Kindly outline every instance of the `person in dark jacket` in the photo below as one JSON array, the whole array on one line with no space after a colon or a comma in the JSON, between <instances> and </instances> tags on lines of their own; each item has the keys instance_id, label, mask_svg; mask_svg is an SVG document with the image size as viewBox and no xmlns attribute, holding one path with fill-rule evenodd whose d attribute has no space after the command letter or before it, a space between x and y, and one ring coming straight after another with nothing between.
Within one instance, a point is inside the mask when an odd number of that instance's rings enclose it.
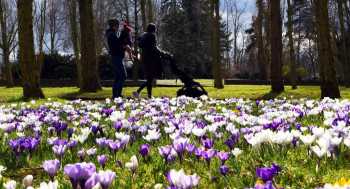
<instances>
[{"instance_id":1,"label":"person in dark jacket","mask_svg":"<svg viewBox=\"0 0 350 189\"><path fill-rule=\"evenodd\" d=\"M134 96L138 97L142 90L146 87L147 87L148 98L152 98L152 84L154 80L155 79L161 76L162 70L162 66L160 58L160 55L161 51L157 48L156 31L156 25L152 23L150 23L147 28L147 31L141 36L139 41L139 45L142 51L142 52L141 56L144 68L146 80L146 82L141 85L139 89L135 92L134 91Z\"/></svg>"},{"instance_id":2,"label":"person in dark jacket","mask_svg":"<svg viewBox=\"0 0 350 189\"><path fill-rule=\"evenodd\" d=\"M122 91L124 83L127 77L126 71L124 66L123 64L123 60L125 55L125 51L126 47L123 41L119 38L118 38L117 34L119 26L119 21L115 19L112 19L108 21L109 29L106 30L106 36L109 48L109 53L112 59L112 63L113 71L115 75L115 80L113 86L113 94L112 99L122 97Z\"/></svg>"}]
</instances>

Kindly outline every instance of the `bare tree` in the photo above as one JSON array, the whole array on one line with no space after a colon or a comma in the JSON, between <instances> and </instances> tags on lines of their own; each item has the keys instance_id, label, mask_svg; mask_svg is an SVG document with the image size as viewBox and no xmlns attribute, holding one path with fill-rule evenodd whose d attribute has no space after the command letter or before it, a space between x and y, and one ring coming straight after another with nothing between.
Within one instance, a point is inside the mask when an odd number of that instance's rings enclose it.
<instances>
[{"instance_id":1,"label":"bare tree","mask_svg":"<svg viewBox=\"0 0 350 189\"><path fill-rule=\"evenodd\" d=\"M297 89L296 78L296 62L295 58L294 41L293 36L294 32L293 28L293 7L291 1L292 0L287 0L287 4L288 8L287 13L288 11L288 43L289 49L290 67L290 77L291 81L292 89Z\"/></svg>"},{"instance_id":2,"label":"bare tree","mask_svg":"<svg viewBox=\"0 0 350 189\"><path fill-rule=\"evenodd\" d=\"M37 13L34 18L35 20L34 25L35 23L36 35L38 49L38 52L37 63L41 70L41 67L44 62L44 45L45 37L46 21L47 1L48 0L43 0L41 1L36 1L35 4L35 8L39 11L34 11Z\"/></svg>"},{"instance_id":3,"label":"bare tree","mask_svg":"<svg viewBox=\"0 0 350 189\"><path fill-rule=\"evenodd\" d=\"M346 43L347 43L346 38L347 38L346 33L345 27L344 8L346 4L347 3L343 0L337 0L338 11L338 15L340 27L341 43L340 51L341 51L340 55L341 57L341 61L344 68L343 71L344 71L345 81L345 85L346 87L350 87L350 73L349 75L350 67L350 55L345 51L347 50Z\"/></svg>"},{"instance_id":4,"label":"bare tree","mask_svg":"<svg viewBox=\"0 0 350 189\"><path fill-rule=\"evenodd\" d=\"M231 27L233 39L233 60L235 64L239 64L240 59L239 58L239 53L238 40L239 34L240 34L243 27L242 17L246 9L247 4L243 4L239 3L239 0L226 0L226 3L228 11L231 17Z\"/></svg>"},{"instance_id":5,"label":"bare tree","mask_svg":"<svg viewBox=\"0 0 350 189\"><path fill-rule=\"evenodd\" d=\"M62 0L46 0L47 2L46 15L46 21L45 23L47 24L46 31L49 37L48 36L49 41L45 40L44 39L44 43L50 54L52 54L57 53L58 49L63 46L63 41L62 36L65 22L64 13L63 15L64 1Z\"/></svg>"},{"instance_id":6,"label":"bare tree","mask_svg":"<svg viewBox=\"0 0 350 189\"><path fill-rule=\"evenodd\" d=\"M44 95L41 89L40 84L40 65L35 62L34 40L33 29L33 0L17 0L18 27L19 52L19 59L21 70L22 79L23 85L23 96L25 99L32 98L44 98Z\"/></svg>"},{"instance_id":7,"label":"bare tree","mask_svg":"<svg viewBox=\"0 0 350 189\"><path fill-rule=\"evenodd\" d=\"M2 50L2 55L4 66L4 74L6 83L6 87L13 87L14 83L12 73L12 66L10 62L10 56L12 52L13 52L17 45L16 37L17 35L17 26L15 10L11 7L15 7L15 2L11 0L0 0L0 26L1 34L0 47Z\"/></svg>"},{"instance_id":8,"label":"bare tree","mask_svg":"<svg viewBox=\"0 0 350 189\"><path fill-rule=\"evenodd\" d=\"M77 67L77 78L78 87L81 87L82 83L82 67L80 59L80 34L77 17L77 4L76 0L67 0L68 2L67 1L69 16L68 14L69 19L70 33L70 37L74 53L75 61L75 63Z\"/></svg>"}]
</instances>

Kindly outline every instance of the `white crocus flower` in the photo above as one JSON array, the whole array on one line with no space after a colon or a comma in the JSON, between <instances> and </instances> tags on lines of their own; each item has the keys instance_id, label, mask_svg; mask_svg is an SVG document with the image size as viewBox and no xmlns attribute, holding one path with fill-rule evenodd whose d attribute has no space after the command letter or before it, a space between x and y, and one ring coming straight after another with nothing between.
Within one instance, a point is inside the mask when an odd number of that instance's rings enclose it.
<instances>
[{"instance_id":1,"label":"white crocus flower","mask_svg":"<svg viewBox=\"0 0 350 189\"><path fill-rule=\"evenodd\" d=\"M206 130L201 128L195 127L192 129L192 132L195 136L200 137L202 137L204 134L205 136Z\"/></svg>"},{"instance_id":2,"label":"white crocus flower","mask_svg":"<svg viewBox=\"0 0 350 189\"><path fill-rule=\"evenodd\" d=\"M23 186L26 188L33 185L33 179L34 179L32 175L28 175L24 177L22 181Z\"/></svg>"},{"instance_id":3,"label":"white crocus flower","mask_svg":"<svg viewBox=\"0 0 350 189\"><path fill-rule=\"evenodd\" d=\"M315 135L302 135L301 134L300 139L305 145L310 145L314 142L316 138Z\"/></svg>"},{"instance_id":4,"label":"white crocus flower","mask_svg":"<svg viewBox=\"0 0 350 189\"><path fill-rule=\"evenodd\" d=\"M124 111L115 111L109 116L111 117L109 117L112 122L116 122L116 121L125 119L126 112Z\"/></svg>"},{"instance_id":5,"label":"white crocus flower","mask_svg":"<svg viewBox=\"0 0 350 189\"><path fill-rule=\"evenodd\" d=\"M3 184L3 187L6 189L16 189L16 185L17 185L16 181L12 180L8 181L7 182Z\"/></svg>"},{"instance_id":6,"label":"white crocus flower","mask_svg":"<svg viewBox=\"0 0 350 189\"><path fill-rule=\"evenodd\" d=\"M134 154L130 159L130 161L125 164L125 167L129 169L133 172L135 172L138 167L138 160L136 156Z\"/></svg>"},{"instance_id":7,"label":"white crocus flower","mask_svg":"<svg viewBox=\"0 0 350 189\"><path fill-rule=\"evenodd\" d=\"M350 148L350 137L346 137L348 138L345 138L343 142L346 146Z\"/></svg>"},{"instance_id":8,"label":"white crocus flower","mask_svg":"<svg viewBox=\"0 0 350 189\"><path fill-rule=\"evenodd\" d=\"M83 144L87 139L89 136L91 132L90 128L82 128L81 130L81 134L79 135L73 134L72 138L75 140L76 140Z\"/></svg>"},{"instance_id":9,"label":"white crocus flower","mask_svg":"<svg viewBox=\"0 0 350 189\"><path fill-rule=\"evenodd\" d=\"M47 183L45 182L41 182L40 184L40 188L38 189L58 189L58 181L56 180L53 182L51 181Z\"/></svg>"},{"instance_id":10,"label":"white crocus flower","mask_svg":"<svg viewBox=\"0 0 350 189\"><path fill-rule=\"evenodd\" d=\"M148 134L145 136L143 136L144 139L149 142L154 140L158 140L160 138L161 134L156 130L148 130Z\"/></svg>"},{"instance_id":11,"label":"white crocus flower","mask_svg":"<svg viewBox=\"0 0 350 189\"><path fill-rule=\"evenodd\" d=\"M6 169L6 167L4 167L4 166L0 165L0 181L2 178L2 171L3 173Z\"/></svg>"},{"instance_id":12,"label":"white crocus flower","mask_svg":"<svg viewBox=\"0 0 350 189\"><path fill-rule=\"evenodd\" d=\"M332 145L337 146L342 142L342 137L335 137L331 138L331 139L330 141Z\"/></svg>"},{"instance_id":13,"label":"white crocus flower","mask_svg":"<svg viewBox=\"0 0 350 189\"><path fill-rule=\"evenodd\" d=\"M234 148L231 153L237 158L237 157L243 153L243 151L238 148Z\"/></svg>"},{"instance_id":14,"label":"white crocus flower","mask_svg":"<svg viewBox=\"0 0 350 189\"><path fill-rule=\"evenodd\" d=\"M325 132L325 129L323 128L316 127L312 129L313 134L317 137L321 137Z\"/></svg>"},{"instance_id":15,"label":"white crocus flower","mask_svg":"<svg viewBox=\"0 0 350 189\"><path fill-rule=\"evenodd\" d=\"M319 146L312 146L311 149L319 158L323 157L327 152L327 149L322 148Z\"/></svg>"}]
</instances>

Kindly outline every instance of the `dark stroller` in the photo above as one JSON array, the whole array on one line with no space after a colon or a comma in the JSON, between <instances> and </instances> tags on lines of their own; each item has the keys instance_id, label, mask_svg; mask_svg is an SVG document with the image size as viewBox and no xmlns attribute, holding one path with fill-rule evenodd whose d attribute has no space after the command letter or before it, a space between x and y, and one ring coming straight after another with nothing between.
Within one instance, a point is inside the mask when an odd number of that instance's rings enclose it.
<instances>
[{"instance_id":1,"label":"dark stroller","mask_svg":"<svg viewBox=\"0 0 350 189\"><path fill-rule=\"evenodd\" d=\"M170 70L179 78L184 85L182 88L177 91L177 96L185 96L189 97L198 98L203 95L208 95L207 91L204 88L199 82L194 81L194 79L178 68L174 56L168 52L160 51L160 57L163 63L165 60L169 65L170 66Z\"/></svg>"}]
</instances>

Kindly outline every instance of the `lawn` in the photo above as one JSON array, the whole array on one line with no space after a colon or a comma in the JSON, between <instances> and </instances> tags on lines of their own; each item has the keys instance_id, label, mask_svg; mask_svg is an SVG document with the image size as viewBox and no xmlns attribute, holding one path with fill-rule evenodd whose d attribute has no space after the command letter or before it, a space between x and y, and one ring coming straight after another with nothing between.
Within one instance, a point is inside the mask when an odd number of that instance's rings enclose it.
<instances>
[{"instance_id":1,"label":"lawn","mask_svg":"<svg viewBox=\"0 0 350 189\"><path fill-rule=\"evenodd\" d=\"M209 97L217 99L234 98L265 99L269 99L277 97L298 98L311 98L315 99L320 98L320 90L318 86L300 86L297 90L293 90L288 86L286 87L286 91L280 94L270 94L270 86L258 85L228 85L223 89L218 90L210 86L205 87L209 93ZM61 88L43 88L44 93L47 98L51 98L55 100L62 100L66 99L70 100L74 99L95 100L101 100L112 97L111 96L112 91L111 88L103 88L103 90L96 93L79 93L79 89L74 87L65 87ZM18 87L14 88L9 88L0 87L0 102L14 102L21 101L22 89ZM176 92L180 87L155 87L152 94L156 97L176 97ZM136 87L126 87L124 90L124 97L131 97L132 92L136 90ZM341 87L341 93L343 98L350 98L350 89L345 88ZM144 89L142 96L146 97L146 92Z\"/></svg>"}]
</instances>

